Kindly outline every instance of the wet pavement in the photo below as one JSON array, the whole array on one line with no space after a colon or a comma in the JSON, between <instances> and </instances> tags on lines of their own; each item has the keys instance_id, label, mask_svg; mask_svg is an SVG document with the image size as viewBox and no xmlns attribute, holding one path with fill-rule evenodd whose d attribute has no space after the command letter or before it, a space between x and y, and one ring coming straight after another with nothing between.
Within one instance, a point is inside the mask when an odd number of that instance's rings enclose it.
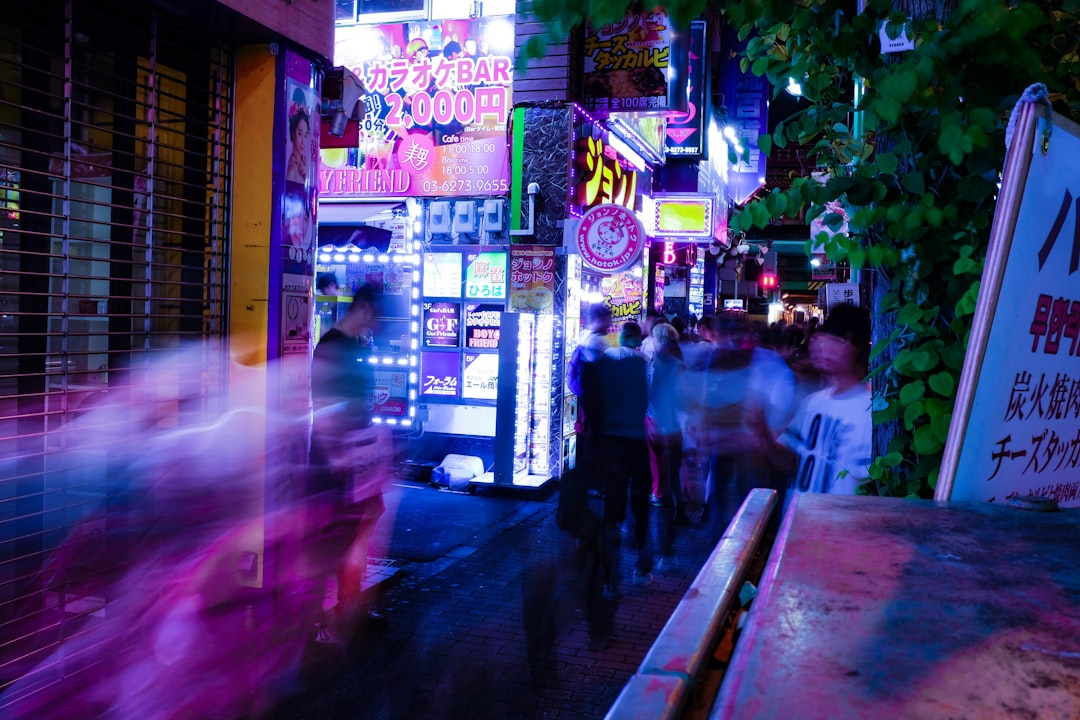
<instances>
[{"instance_id":1,"label":"wet pavement","mask_svg":"<svg viewBox=\"0 0 1080 720\"><path fill-rule=\"evenodd\" d=\"M348 718L379 720L429 718L602 718L639 664L712 549L707 528L698 524L682 529L675 542L675 560L657 568L643 587L630 583L633 557L624 527L620 595L612 604L614 637L606 643L590 638L586 617L584 556L573 539L555 525L556 490L530 495L448 493L421 483L398 481L387 495L388 512L375 535L369 577L374 581L387 622L385 629L366 628L346 653L328 646L314 646L313 666L319 669L306 688L278 705L273 720ZM651 508L654 538L659 509ZM530 637L534 663L529 663Z\"/></svg>"}]
</instances>

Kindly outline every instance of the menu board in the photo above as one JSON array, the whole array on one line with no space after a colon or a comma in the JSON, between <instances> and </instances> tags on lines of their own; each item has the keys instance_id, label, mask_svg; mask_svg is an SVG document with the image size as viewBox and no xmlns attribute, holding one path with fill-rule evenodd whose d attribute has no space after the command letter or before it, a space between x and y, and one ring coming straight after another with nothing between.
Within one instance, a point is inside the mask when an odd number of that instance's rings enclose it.
<instances>
[{"instance_id":1,"label":"menu board","mask_svg":"<svg viewBox=\"0 0 1080 720\"><path fill-rule=\"evenodd\" d=\"M373 394L374 413L386 417L405 417L407 413L407 393L408 369L383 369L379 368L375 372Z\"/></svg>"},{"instance_id":2,"label":"menu board","mask_svg":"<svg viewBox=\"0 0 1080 720\"><path fill-rule=\"evenodd\" d=\"M461 397L468 399L497 400L497 384L499 371L498 354L482 354L465 352L464 357L464 367L462 375L462 388Z\"/></svg>"},{"instance_id":3,"label":"menu board","mask_svg":"<svg viewBox=\"0 0 1080 720\"><path fill-rule=\"evenodd\" d=\"M470 252L465 255L466 265L465 294L466 299L504 299L506 295L506 272L507 258L505 252Z\"/></svg>"},{"instance_id":4,"label":"menu board","mask_svg":"<svg viewBox=\"0 0 1080 720\"><path fill-rule=\"evenodd\" d=\"M500 325L500 319L503 309L501 304L473 303L467 303L465 307L465 348L470 349L486 349L495 350L499 348Z\"/></svg>"},{"instance_id":5,"label":"menu board","mask_svg":"<svg viewBox=\"0 0 1080 720\"><path fill-rule=\"evenodd\" d=\"M425 348L436 347L456 348L460 345L461 304L456 302L439 301L423 302L423 344Z\"/></svg>"},{"instance_id":6,"label":"menu board","mask_svg":"<svg viewBox=\"0 0 1080 720\"><path fill-rule=\"evenodd\" d=\"M510 268L510 308L522 312L553 312L555 276L555 246L529 246L523 245L511 247Z\"/></svg>"},{"instance_id":7,"label":"menu board","mask_svg":"<svg viewBox=\"0 0 1080 720\"><path fill-rule=\"evenodd\" d=\"M421 357L421 372L420 395L430 397L458 398L459 393L459 369L460 354L452 352L422 352Z\"/></svg>"},{"instance_id":8,"label":"menu board","mask_svg":"<svg viewBox=\"0 0 1080 720\"><path fill-rule=\"evenodd\" d=\"M462 273L460 253L448 252L446 253L425 253L423 271L423 296L428 297L448 297L457 298L461 297Z\"/></svg>"}]
</instances>

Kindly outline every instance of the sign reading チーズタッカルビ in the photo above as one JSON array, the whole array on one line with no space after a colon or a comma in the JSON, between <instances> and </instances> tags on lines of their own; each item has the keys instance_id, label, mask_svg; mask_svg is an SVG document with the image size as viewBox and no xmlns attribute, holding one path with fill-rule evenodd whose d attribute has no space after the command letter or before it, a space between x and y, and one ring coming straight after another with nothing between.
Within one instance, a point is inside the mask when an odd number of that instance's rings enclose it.
<instances>
[{"instance_id":1,"label":"sign reading \u30c1\u30fc\u30ba\u30bf\u30c3\u30ab\u30eb\u30d3","mask_svg":"<svg viewBox=\"0 0 1080 720\"><path fill-rule=\"evenodd\" d=\"M621 271L631 266L639 257L646 241L645 231L636 214L621 205L605 204L591 208L583 215L575 235L577 250L585 264L596 270L608 273Z\"/></svg>"},{"instance_id":2,"label":"sign reading \u30c1\u30fc\u30ba\u30bf\u30c3\u30ab\u30eb\u30d3","mask_svg":"<svg viewBox=\"0 0 1080 720\"><path fill-rule=\"evenodd\" d=\"M1015 132L1005 165L974 321L936 491L937 499L997 501L1028 495L1052 497L1062 506L1080 507L1080 127L1051 112L1052 136L1045 132L1042 106L1024 101L1016 111Z\"/></svg>"}]
</instances>

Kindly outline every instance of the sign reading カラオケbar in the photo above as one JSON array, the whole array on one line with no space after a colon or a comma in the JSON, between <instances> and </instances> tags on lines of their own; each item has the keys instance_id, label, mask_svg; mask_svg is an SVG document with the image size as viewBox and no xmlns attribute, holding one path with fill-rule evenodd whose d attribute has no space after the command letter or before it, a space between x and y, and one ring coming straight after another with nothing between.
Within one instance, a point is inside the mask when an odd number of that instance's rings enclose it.
<instances>
[{"instance_id":1,"label":"sign reading \u30ab\u30e9\u30aa\u30b1bar","mask_svg":"<svg viewBox=\"0 0 1080 720\"><path fill-rule=\"evenodd\" d=\"M365 118L359 122L359 147L323 151L319 177L320 197L377 195L446 196L506 193L509 189L509 163L505 127L510 110L513 67L513 17L490 16L478 18L337 27L334 62L353 71L365 83Z\"/></svg>"},{"instance_id":2,"label":"sign reading \u30ab\u30e9\u30aa\u30b1bar","mask_svg":"<svg viewBox=\"0 0 1080 720\"><path fill-rule=\"evenodd\" d=\"M1048 121L1038 103L1023 102L1016 110L1015 131L1006 161L972 330L936 490L937 499L1003 501L1010 497L1034 495L1055 498L1061 506L1080 507L1080 127L1051 112ZM927 379L931 388L941 389L943 380ZM1045 130L1052 121L1052 135Z\"/></svg>"}]
</instances>

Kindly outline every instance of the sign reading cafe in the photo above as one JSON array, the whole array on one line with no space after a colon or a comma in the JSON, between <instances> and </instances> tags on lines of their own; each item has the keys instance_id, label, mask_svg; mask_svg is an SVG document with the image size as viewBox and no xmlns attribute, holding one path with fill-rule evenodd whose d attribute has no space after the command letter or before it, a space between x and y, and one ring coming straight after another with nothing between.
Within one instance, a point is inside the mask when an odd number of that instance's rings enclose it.
<instances>
[{"instance_id":1,"label":"sign reading cafe","mask_svg":"<svg viewBox=\"0 0 1080 720\"><path fill-rule=\"evenodd\" d=\"M357 149L324 150L320 172L320 193L324 196L383 194L442 196L503 193L509 190L509 168L505 128L511 104L513 25L503 16L470 19L396 23L383 25L339 27L336 32L334 64L345 66L361 78L367 91L364 97L365 117L359 123L359 140Z\"/></svg>"}]
</instances>

